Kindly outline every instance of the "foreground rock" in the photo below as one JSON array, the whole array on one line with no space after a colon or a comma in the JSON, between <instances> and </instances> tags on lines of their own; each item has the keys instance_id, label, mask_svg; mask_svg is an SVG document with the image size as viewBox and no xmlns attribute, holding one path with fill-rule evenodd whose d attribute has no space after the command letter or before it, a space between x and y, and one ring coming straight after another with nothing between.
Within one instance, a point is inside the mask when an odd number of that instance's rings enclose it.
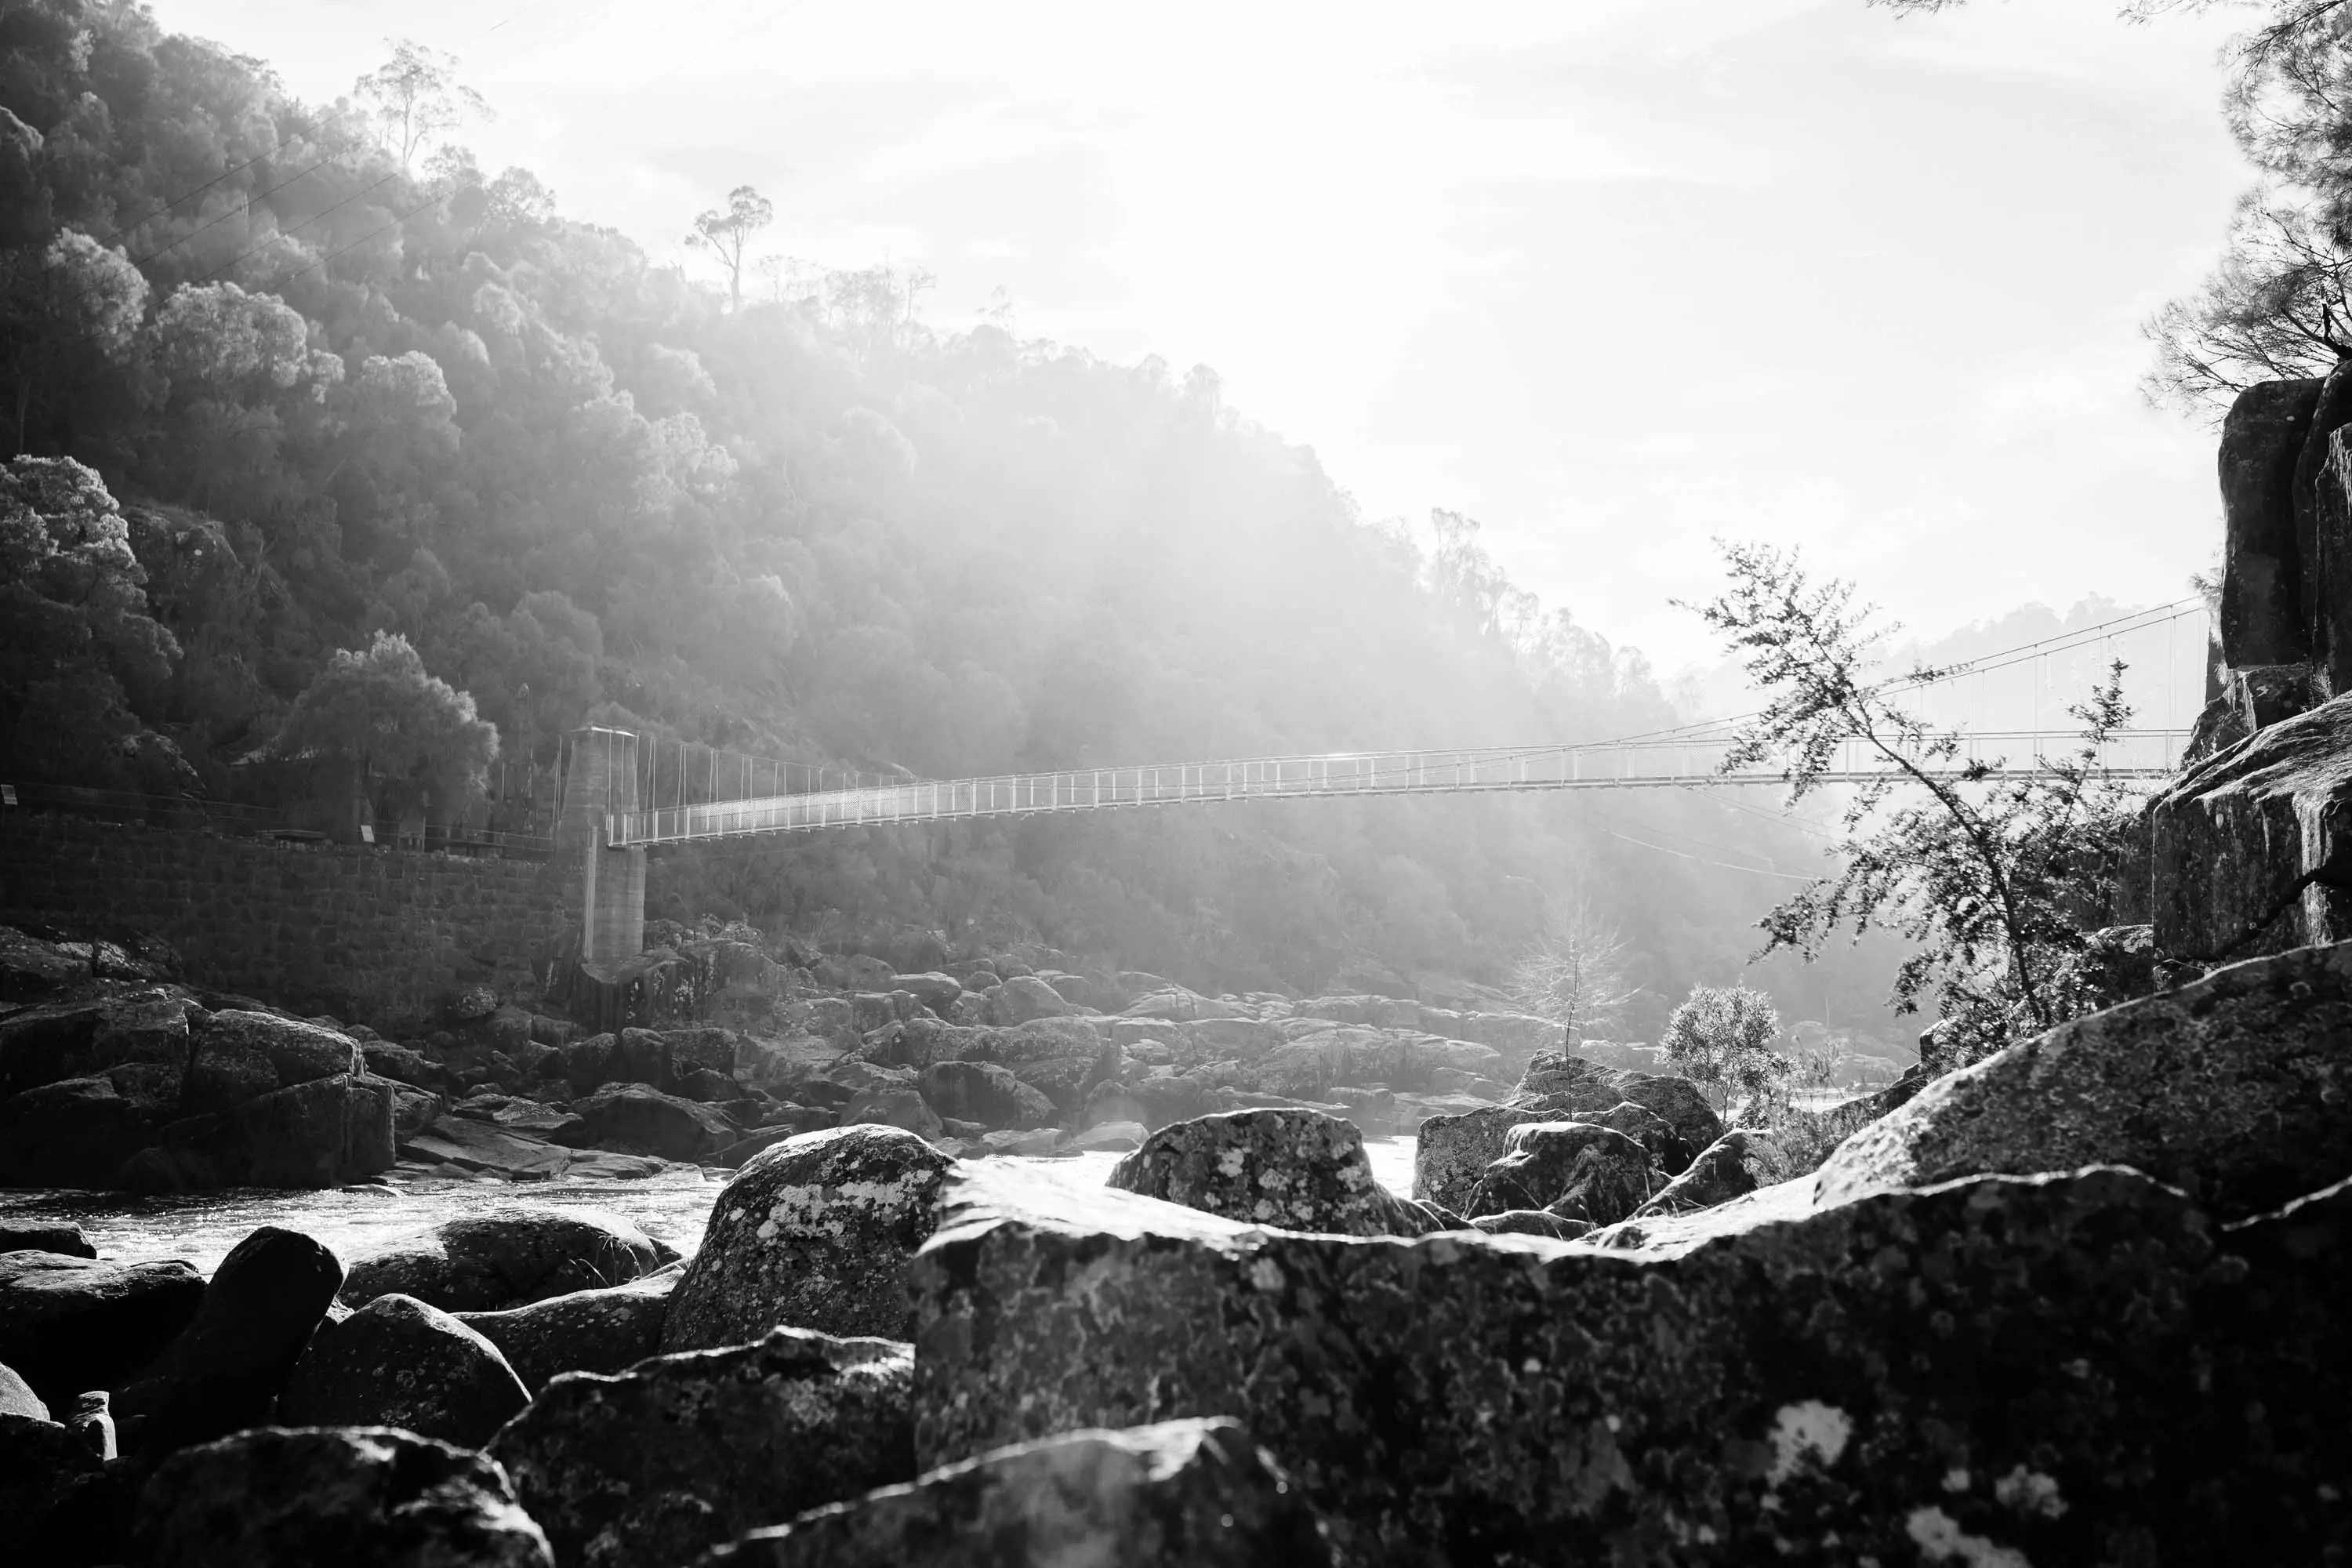
<instances>
[{"instance_id":1,"label":"foreground rock","mask_svg":"<svg viewBox=\"0 0 2352 1568\"><path fill-rule=\"evenodd\" d=\"M479 1455L403 1431L384 1429L294 1430L264 1427L183 1451L159 1467L138 1502L133 1560L154 1568L553 1568L545 1537L515 1501L503 1472Z\"/></svg>"},{"instance_id":2,"label":"foreground rock","mask_svg":"<svg viewBox=\"0 0 2352 1568\"><path fill-rule=\"evenodd\" d=\"M492 1342L534 1395L557 1375L566 1372L615 1373L658 1352L669 1297L684 1273L684 1264L673 1264L623 1286L573 1292L505 1310L454 1313L457 1320Z\"/></svg>"},{"instance_id":3,"label":"foreground rock","mask_svg":"<svg viewBox=\"0 0 2352 1568\"><path fill-rule=\"evenodd\" d=\"M1417 1236L1457 1223L1433 1206L1397 1199L1378 1184L1364 1150L1361 1131L1353 1123L1316 1111L1301 1110L1257 1110L1212 1115L1162 1128L1120 1161L1108 1180L1110 1186L1247 1223L1297 1230L1365 1236Z\"/></svg>"},{"instance_id":4,"label":"foreground rock","mask_svg":"<svg viewBox=\"0 0 2352 1568\"><path fill-rule=\"evenodd\" d=\"M655 1244L634 1226L588 1210L517 1207L457 1219L352 1263L341 1299L357 1307L383 1294L400 1292L447 1311L501 1310L567 1293L625 1284L661 1266Z\"/></svg>"},{"instance_id":5,"label":"foreground rock","mask_svg":"<svg viewBox=\"0 0 2352 1568\"><path fill-rule=\"evenodd\" d=\"M1074 1216L1067 1194L992 1162L958 1179L948 1222L916 1262L918 1455L932 1465L1074 1427L1129 1426L1188 1415L1234 1415L1277 1457L1357 1561L1918 1561L1921 1542L1977 1541L1979 1562L2315 1561L2352 1542L2352 1500L2334 1481L2352 1462L2342 1404L2352 1392L2352 1334L2338 1307L2352 1279L2352 1183L2229 1232L2183 1196L2128 1171L1974 1181L1864 1199L1784 1224L1748 1223L1629 1255L1522 1237L1441 1236L1411 1242L1266 1232L1105 1192Z\"/></svg>"},{"instance_id":6,"label":"foreground rock","mask_svg":"<svg viewBox=\"0 0 2352 1568\"><path fill-rule=\"evenodd\" d=\"M182 1261L123 1264L44 1252L22 1251L0 1255L0 1362L15 1369L53 1409L70 1405L74 1395L87 1389L115 1389L152 1359L195 1318L205 1294L205 1282L193 1267Z\"/></svg>"},{"instance_id":7,"label":"foreground rock","mask_svg":"<svg viewBox=\"0 0 2352 1568\"><path fill-rule=\"evenodd\" d=\"M809 1515L780 1528L755 1531L716 1560L753 1568L1020 1568L1046 1563L1119 1564L1123 1568L1190 1568L1209 1564L1265 1564L1307 1568L1333 1560L1315 1518L1274 1460L1229 1419L1176 1421L1123 1431L1079 1431L1001 1450Z\"/></svg>"},{"instance_id":8,"label":"foreground rock","mask_svg":"<svg viewBox=\"0 0 2352 1568\"><path fill-rule=\"evenodd\" d=\"M907 1337L907 1266L936 1225L940 1186L955 1162L909 1131L861 1124L803 1134L761 1152L729 1182L715 1205L700 1247L669 1301L662 1349L674 1352L749 1342L782 1324L844 1336Z\"/></svg>"},{"instance_id":9,"label":"foreground rock","mask_svg":"<svg viewBox=\"0 0 2352 1568\"><path fill-rule=\"evenodd\" d=\"M759 1526L914 1476L910 1352L905 1343L777 1329L757 1343L655 1358L616 1376L559 1376L492 1444L488 1453L506 1468L524 1509L546 1530L559 1563L667 1568L694 1562L707 1547Z\"/></svg>"},{"instance_id":10,"label":"foreground rock","mask_svg":"<svg viewBox=\"0 0 2352 1568\"><path fill-rule=\"evenodd\" d=\"M1986 1173L2021 1173L2105 1163L2128 1165L2187 1192L2228 1221L2272 1209L2352 1173L2352 942L2296 951L2231 966L2182 987L2083 1018L1937 1081L1899 1109L1847 1139L1814 1178L1819 1204Z\"/></svg>"},{"instance_id":11,"label":"foreground rock","mask_svg":"<svg viewBox=\"0 0 2352 1568\"><path fill-rule=\"evenodd\" d=\"M131 1447L158 1455L264 1422L332 1301L344 1276L332 1252L306 1235L266 1226L253 1232L230 1251L209 1281L195 1318L153 1367L123 1390L115 1405Z\"/></svg>"},{"instance_id":12,"label":"foreground rock","mask_svg":"<svg viewBox=\"0 0 2352 1568\"><path fill-rule=\"evenodd\" d=\"M278 1405L278 1419L293 1426L393 1426L463 1447L479 1447L529 1402L530 1393L494 1345L479 1333L427 1304L396 1294L379 1297L346 1319L321 1330L295 1368Z\"/></svg>"}]
</instances>

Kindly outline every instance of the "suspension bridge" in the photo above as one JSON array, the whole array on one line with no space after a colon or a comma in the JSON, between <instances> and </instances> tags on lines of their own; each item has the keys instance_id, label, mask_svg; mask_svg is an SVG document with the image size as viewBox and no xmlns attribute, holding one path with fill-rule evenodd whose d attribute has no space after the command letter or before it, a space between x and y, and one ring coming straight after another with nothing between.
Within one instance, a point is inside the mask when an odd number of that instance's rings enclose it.
<instances>
[{"instance_id":1,"label":"suspension bridge","mask_svg":"<svg viewBox=\"0 0 2352 1568\"><path fill-rule=\"evenodd\" d=\"M1391 750L1071 768L948 780L848 774L603 727L575 731L566 741L558 836L582 858L584 958L602 963L635 954L641 946L645 851L663 847L847 828L1215 803L1517 792L1762 787L1786 784L1777 766L1725 768L1741 715L1597 742L1508 747ZM1961 722L1950 752L1890 751L1860 738L1841 742L1820 772L1823 783L1860 785L1890 778L2008 778L2052 774L2052 757L2079 758L2080 732L2046 728L1979 730ZM1899 679L1880 689L1890 694L1912 690L1950 711L1955 688L1980 711L1984 684L2022 666L2033 681L2032 715L2039 720L2049 666L2070 656L2106 658L2136 635L2160 633L2176 647L2182 620L2203 631L2203 605L2186 601L1985 658L1925 679ZM2158 781L2177 773L2190 731L2171 726L2116 732L2090 762L2107 779ZM2204 636L2196 637L2198 700L2202 700ZM2163 708L2179 713L2168 669Z\"/></svg>"}]
</instances>

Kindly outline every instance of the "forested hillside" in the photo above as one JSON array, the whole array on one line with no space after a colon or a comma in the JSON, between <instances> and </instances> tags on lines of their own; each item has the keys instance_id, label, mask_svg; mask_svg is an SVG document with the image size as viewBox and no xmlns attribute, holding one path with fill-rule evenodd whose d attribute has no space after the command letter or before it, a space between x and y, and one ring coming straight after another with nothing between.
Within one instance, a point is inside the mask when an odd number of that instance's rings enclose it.
<instances>
[{"instance_id":1,"label":"forested hillside","mask_svg":"<svg viewBox=\"0 0 2352 1568\"><path fill-rule=\"evenodd\" d=\"M1677 718L1643 659L1514 590L1461 517L1372 523L1313 455L1225 405L1212 370L1104 363L1077 348L925 324L914 278L879 268L731 293L649 260L628 237L573 221L526 170L486 175L456 142L388 137L362 106L295 102L260 63L179 35L142 6L31 0L0 13L0 278L12 449L87 466L13 462L8 529L46 517L50 545L8 555L0 711L5 777L257 800L315 789L329 742L288 740L289 713L339 652L396 635L495 729L509 777L551 767L564 730L594 721L814 765L926 774L1375 747L1600 738L1662 727ZM1649 1035L1689 984L1737 975L1765 907L1818 865L1817 844L1763 806L1676 795L1318 803L1038 819L1017 826L862 832L672 858L656 873L657 915L718 914L843 939L928 929L954 942L1034 938L1108 962L1230 985L1438 987L1440 975L1495 982L1553 910L1580 899L1622 928L1648 991L1628 1025ZM1803 975L1776 964L1790 1014L1885 1028L1883 964L1854 960ZM447 817L483 811L479 750L415 784L413 807Z\"/></svg>"}]
</instances>

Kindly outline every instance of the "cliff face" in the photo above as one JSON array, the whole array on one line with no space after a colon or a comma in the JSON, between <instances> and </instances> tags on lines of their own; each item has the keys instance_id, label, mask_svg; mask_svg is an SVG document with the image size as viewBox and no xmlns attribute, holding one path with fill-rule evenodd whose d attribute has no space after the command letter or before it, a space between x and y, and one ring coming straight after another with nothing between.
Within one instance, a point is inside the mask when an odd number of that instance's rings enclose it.
<instances>
[{"instance_id":1,"label":"cliff face","mask_svg":"<svg viewBox=\"0 0 2352 1568\"><path fill-rule=\"evenodd\" d=\"M2200 721L2189 771L2149 809L2150 900L2156 946L2173 955L2210 962L2352 936L2352 864L2336 868L2342 824L2352 808L2352 362L2325 378L2263 383L2242 394L2224 422L2218 462L2226 532L2218 628L2222 667L2219 695Z\"/></svg>"}]
</instances>

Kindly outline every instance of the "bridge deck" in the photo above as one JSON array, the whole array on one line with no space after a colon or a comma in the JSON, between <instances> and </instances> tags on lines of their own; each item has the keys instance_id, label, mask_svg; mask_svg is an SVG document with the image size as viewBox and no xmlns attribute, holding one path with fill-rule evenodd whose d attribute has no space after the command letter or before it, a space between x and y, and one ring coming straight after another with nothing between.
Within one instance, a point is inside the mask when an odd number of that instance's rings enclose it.
<instances>
[{"instance_id":1,"label":"bridge deck","mask_svg":"<svg viewBox=\"0 0 2352 1568\"><path fill-rule=\"evenodd\" d=\"M1227 801L1435 794L1780 784L1778 773L1720 773L1727 743L1719 738L1614 742L1592 746L1381 752L1078 769L961 780L898 782L851 788L688 804L614 815L609 820L606 841L615 847L660 845L853 826ZM1982 761L2002 777L2048 772L2040 757L2070 752L2079 738L2059 732L2000 732L1971 737L1966 761ZM2159 780L2176 772L2187 731L2138 731L2119 734L2102 760L2110 777ZM1848 742L1824 776L1832 783L1862 783L1885 778L1894 765L1860 742Z\"/></svg>"}]
</instances>

